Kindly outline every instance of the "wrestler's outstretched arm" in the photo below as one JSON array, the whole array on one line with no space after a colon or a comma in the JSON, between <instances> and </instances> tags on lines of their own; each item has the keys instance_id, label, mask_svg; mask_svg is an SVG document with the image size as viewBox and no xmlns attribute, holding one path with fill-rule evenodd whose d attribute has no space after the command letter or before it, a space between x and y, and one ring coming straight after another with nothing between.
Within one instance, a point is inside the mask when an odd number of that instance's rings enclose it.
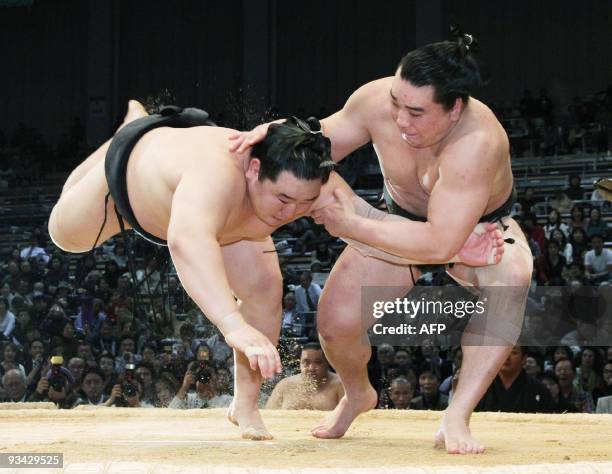
<instances>
[{"instance_id":1,"label":"wrestler's outstretched arm","mask_svg":"<svg viewBox=\"0 0 612 474\"><path fill-rule=\"evenodd\" d=\"M332 172L329 181L323 186L320 196L311 208L310 215L319 221L319 216L324 215L324 209L329 206L344 206L342 212L351 212L360 217L371 220L373 224L383 221L388 222L402 222L406 219L375 208L369 204L355 193L339 174ZM457 254L445 262L462 262L470 265L479 266L499 263L503 254L503 240L496 224L488 224L477 224ZM402 256L401 254L383 250L359 241L346 235L337 234L344 240L365 256L371 257L397 264L425 264L434 262L421 260Z\"/></svg>"},{"instance_id":2,"label":"wrestler's outstretched arm","mask_svg":"<svg viewBox=\"0 0 612 474\"><path fill-rule=\"evenodd\" d=\"M470 137L456 147L452 159L446 160L442 158L440 168L440 177L432 191L428 208L427 222L417 222L397 216L392 216L382 220L367 218L356 213L352 198L345 189L334 189L336 201L313 213L316 220L324 224L330 233L364 243L394 255L411 259L426 254L428 263L440 263L447 262L460 252L465 242L469 240L479 219L484 213L490 194L490 188L496 169L491 147L486 138L482 137L479 142ZM495 231L497 243L503 242L500 231Z\"/></svg>"},{"instance_id":3,"label":"wrestler's outstretched arm","mask_svg":"<svg viewBox=\"0 0 612 474\"><path fill-rule=\"evenodd\" d=\"M202 310L211 322L217 326L224 335L228 345L246 355L253 370L259 369L263 377L269 378L281 371L280 358L276 349L268 338L245 321L240 313L228 282L218 237L230 213L230 209L236 205L236 188L230 184L235 180L231 170L215 169L214 179L209 179L204 183L201 173L185 173L177 187L173 198L171 215L168 231L168 246L179 277L188 294Z\"/></svg>"}]
</instances>

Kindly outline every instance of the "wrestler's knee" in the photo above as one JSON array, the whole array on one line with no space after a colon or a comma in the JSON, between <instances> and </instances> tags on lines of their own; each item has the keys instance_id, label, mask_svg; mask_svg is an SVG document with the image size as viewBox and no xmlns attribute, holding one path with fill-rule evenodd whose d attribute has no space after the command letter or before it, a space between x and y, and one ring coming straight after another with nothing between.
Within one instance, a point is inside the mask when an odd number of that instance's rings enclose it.
<instances>
[{"instance_id":1,"label":"wrestler's knee","mask_svg":"<svg viewBox=\"0 0 612 474\"><path fill-rule=\"evenodd\" d=\"M317 310L317 330L320 336L328 342L343 339L352 339L361 337L361 322L355 318L355 311L351 311L351 305L347 302L336 300L332 302L327 298L323 297L320 301ZM359 317L357 312L357 318Z\"/></svg>"},{"instance_id":2,"label":"wrestler's knee","mask_svg":"<svg viewBox=\"0 0 612 474\"><path fill-rule=\"evenodd\" d=\"M532 260L524 259L518 259L511 265L509 265L505 272L505 278L504 278L506 285L516 287L529 287L531 281L533 265Z\"/></svg>"}]
</instances>

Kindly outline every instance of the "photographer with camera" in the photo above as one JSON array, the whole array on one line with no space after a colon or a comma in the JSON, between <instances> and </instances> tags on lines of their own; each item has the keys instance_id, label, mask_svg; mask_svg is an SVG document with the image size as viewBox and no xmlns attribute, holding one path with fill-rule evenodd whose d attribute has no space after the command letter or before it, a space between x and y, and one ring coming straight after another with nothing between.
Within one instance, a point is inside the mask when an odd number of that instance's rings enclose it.
<instances>
[{"instance_id":1,"label":"photographer with camera","mask_svg":"<svg viewBox=\"0 0 612 474\"><path fill-rule=\"evenodd\" d=\"M141 400L143 390L135 372L136 368L134 364L129 363L125 365L125 370L122 376L122 383L115 384L112 389L109 399L103 404L106 406L126 407L131 408L139 407L148 408L152 408L153 405Z\"/></svg>"},{"instance_id":2,"label":"photographer with camera","mask_svg":"<svg viewBox=\"0 0 612 474\"><path fill-rule=\"evenodd\" d=\"M73 376L68 369L62 366L63 360L63 356L53 356L50 361L52 365L50 370L40 379L34 392L27 401L34 402L53 402L58 408L65 409L69 409L74 407L77 401L77 397L72 390L72 386L74 382Z\"/></svg>"},{"instance_id":3,"label":"photographer with camera","mask_svg":"<svg viewBox=\"0 0 612 474\"><path fill-rule=\"evenodd\" d=\"M208 360L198 360L191 363L183 379L183 383L178 392L167 407L171 408L182 409L207 408L216 408L229 407L233 397L227 394L219 395L217 390L216 377L215 371ZM190 391L193 386L195 386L195 391Z\"/></svg>"}]
</instances>

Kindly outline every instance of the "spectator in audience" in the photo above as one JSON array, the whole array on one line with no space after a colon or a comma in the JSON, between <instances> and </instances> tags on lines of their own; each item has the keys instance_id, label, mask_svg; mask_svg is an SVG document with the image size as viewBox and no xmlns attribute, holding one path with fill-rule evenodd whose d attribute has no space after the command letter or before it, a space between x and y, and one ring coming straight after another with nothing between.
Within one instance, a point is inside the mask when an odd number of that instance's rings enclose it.
<instances>
[{"instance_id":1,"label":"spectator in audience","mask_svg":"<svg viewBox=\"0 0 612 474\"><path fill-rule=\"evenodd\" d=\"M214 330L214 334L207 339L206 340L206 344L212 352L212 357L215 362L220 363L226 361L228 357L232 356L232 350L227 344L223 335L220 331Z\"/></svg>"},{"instance_id":2,"label":"spectator in audience","mask_svg":"<svg viewBox=\"0 0 612 474\"><path fill-rule=\"evenodd\" d=\"M337 253L330 249L327 242L321 242L317 244L316 249L312 253L311 258L312 262L316 262L320 263L321 267L329 270L333 265L337 258Z\"/></svg>"},{"instance_id":3,"label":"spectator in audience","mask_svg":"<svg viewBox=\"0 0 612 474\"><path fill-rule=\"evenodd\" d=\"M106 353L114 357L118 352L117 342L113 335L113 329L112 324L108 319L101 322L99 334L89 335L95 337L92 342L92 348L95 354Z\"/></svg>"},{"instance_id":4,"label":"spectator in audience","mask_svg":"<svg viewBox=\"0 0 612 474\"><path fill-rule=\"evenodd\" d=\"M553 208L549 214L547 221L544 227L544 231L546 239L551 239L552 230L559 229L562 231L566 238L569 236L569 228L567 224L563 223L560 216L560 212Z\"/></svg>"},{"instance_id":5,"label":"spectator in audience","mask_svg":"<svg viewBox=\"0 0 612 474\"><path fill-rule=\"evenodd\" d=\"M300 359L300 374L283 379L275 386L266 404L266 408L273 409L288 409L297 410L301 409L318 410L333 410L344 395L342 384L338 376L331 371L322 349L318 343L309 343L302 347Z\"/></svg>"},{"instance_id":6,"label":"spectator in audience","mask_svg":"<svg viewBox=\"0 0 612 474\"><path fill-rule=\"evenodd\" d=\"M34 389L41 376L41 373L46 373L48 369L45 359L45 347L43 341L40 339L34 339L29 345L29 353L24 363L25 372L27 373L26 382L28 389Z\"/></svg>"},{"instance_id":7,"label":"spectator in audience","mask_svg":"<svg viewBox=\"0 0 612 474\"><path fill-rule=\"evenodd\" d=\"M452 355L453 353L450 369L450 374L444 379L440 385L439 389L441 393L448 395L450 392L453 381L455 377L455 373L460 369L462 362L463 353L462 348L459 346L452 351Z\"/></svg>"},{"instance_id":8,"label":"spectator in audience","mask_svg":"<svg viewBox=\"0 0 612 474\"><path fill-rule=\"evenodd\" d=\"M560 392L560 397L562 397L568 402L576 407L577 411L587 413L592 413L594 410L593 400L590 394L589 394L582 389L576 387L574 383L576 374L573 362L568 359L560 359L555 363L554 370L559 382Z\"/></svg>"},{"instance_id":9,"label":"spectator in audience","mask_svg":"<svg viewBox=\"0 0 612 474\"><path fill-rule=\"evenodd\" d=\"M117 379L117 375L114 370L114 357L109 353L103 352L98 358L98 366L103 374L104 376L104 394L110 395L112 388L116 383Z\"/></svg>"},{"instance_id":10,"label":"spectator in audience","mask_svg":"<svg viewBox=\"0 0 612 474\"><path fill-rule=\"evenodd\" d=\"M405 378L399 377L392 380L386 394L381 395L381 401L378 408L399 409L409 409L412 400L413 400L415 392L414 386Z\"/></svg>"},{"instance_id":11,"label":"spectator in audience","mask_svg":"<svg viewBox=\"0 0 612 474\"><path fill-rule=\"evenodd\" d=\"M600 235L602 239L606 239L608 235L608 226L606 222L602 220L601 216L601 212L597 207L593 207L590 212L590 216L586 231L588 237L591 238L596 235Z\"/></svg>"},{"instance_id":12,"label":"spectator in audience","mask_svg":"<svg viewBox=\"0 0 612 474\"><path fill-rule=\"evenodd\" d=\"M63 354L64 358L69 360L76 355L79 341L76 337L76 335L72 321L68 320L65 324L62 330L61 336L56 338L58 344L60 344L63 348Z\"/></svg>"},{"instance_id":13,"label":"spectator in audience","mask_svg":"<svg viewBox=\"0 0 612 474\"><path fill-rule=\"evenodd\" d=\"M554 403L547 388L536 379L527 375L523 367L526 361L527 355L524 347L516 345L512 350L496 377L476 408L477 411L496 411L530 413L554 413Z\"/></svg>"},{"instance_id":14,"label":"spectator in audience","mask_svg":"<svg viewBox=\"0 0 612 474\"><path fill-rule=\"evenodd\" d=\"M77 356L85 361L85 367L94 366L98 366L90 344L85 341L79 341L77 348Z\"/></svg>"},{"instance_id":15,"label":"spectator in audience","mask_svg":"<svg viewBox=\"0 0 612 474\"><path fill-rule=\"evenodd\" d=\"M596 234L591 237L592 249L586 252L584 259L584 262L586 270L586 277L592 284L599 284L605 281L610 281L612 274L612 250L603 248L603 240L602 236Z\"/></svg>"},{"instance_id":16,"label":"spectator in audience","mask_svg":"<svg viewBox=\"0 0 612 474\"><path fill-rule=\"evenodd\" d=\"M18 282L17 288L14 294L13 300L12 302L13 306L17 304L15 300L16 298L20 299L22 305L23 305L29 309L31 309L33 305L32 298L31 300L32 295L30 291L30 282L28 278L24 278L24 274L21 272ZM28 272L30 267L28 262L21 262L27 264Z\"/></svg>"},{"instance_id":17,"label":"spectator in audience","mask_svg":"<svg viewBox=\"0 0 612 474\"><path fill-rule=\"evenodd\" d=\"M104 404L107 406L121 406L131 408L136 408L140 407L145 408L153 408L153 405L141 400L142 386L138 380L132 380L130 383L135 390L132 396L125 393L122 384L115 384L112 389L110 396Z\"/></svg>"},{"instance_id":18,"label":"spectator in audience","mask_svg":"<svg viewBox=\"0 0 612 474\"><path fill-rule=\"evenodd\" d=\"M585 231L580 227L574 227L568 242L572 245L572 261L582 263L584 260L584 253L588 250L587 236Z\"/></svg>"},{"instance_id":19,"label":"spectator in audience","mask_svg":"<svg viewBox=\"0 0 612 474\"><path fill-rule=\"evenodd\" d=\"M526 235L532 239L536 242L539 248L541 255L546 247L545 243L546 239L545 233L543 227L537 224L537 219L534 213L530 212L524 212L522 216L523 229Z\"/></svg>"},{"instance_id":20,"label":"spectator in audience","mask_svg":"<svg viewBox=\"0 0 612 474\"><path fill-rule=\"evenodd\" d=\"M582 200L584 197L584 191L581 186L581 180L580 176L576 174L569 175L569 187L565 190L565 194L572 200ZM573 206L572 210L577 206ZM572 219L573 217L573 211L572 213Z\"/></svg>"},{"instance_id":21,"label":"spectator in audience","mask_svg":"<svg viewBox=\"0 0 612 474\"><path fill-rule=\"evenodd\" d=\"M22 364L19 363L17 359L18 353L18 349L16 345L10 342L6 342L3 347L2 351L3 357L0 363L0 376L6 373L12 369L16 369L26 377L25 369Z\"/></svg>"},{"instance_id":22,"label":"spectator in audience","mask_svg":"<svg viewBox=\"0 0 612 474\"><path fill-rule=\"evenodd\" d=\"M411 356L407 350L402 349L398 349L395 354L393 361L396 365L399 373L404 373L412 367L412 360Z\"/></svg>"},{"instance_id":23,"label":"spectator in audience","mask_svg":"<svg viewBox=\"0 0 612 474\"><path fill-rule=\"evenodd\" d=\"M564 191L559 189L554 191L553 197L549 199L549 204L552 208L560 213L568 213L570 210L573 204L572 200L566 195Z\"/></svg>"},{"instance_id":24,"label":"spectator in audience","mask_svg":"<svg viewBox=\"0 0 612 474\"><path fill-rule=\"evenodd\" d=\"M115 359L115 373L122 374L125 370L126 364L137 364L141 362L141 357L135 353L135 343L132 337L128 336L123 336L120 340L120 347L119 352Z\"/></svg>"},{"instance_id":25,"label":"spectator in audience","mask_svg":"<svg viewBox=\"0 0 612 474\"><path fill-rule=\"evenodd\" d=\"M34 234L33 234L29 241L29 245L21 250L20 255L21 260L28 260L31 258L35 258L40 260L46 265L51 257L46 253L45 249L41 246L39 236Z\"/></svg>"},{"instance_id":26,"label":"spectator in audience","mask_svg":"<svg viewBox=\"0 0 612 474\"><path fill-rule=\"evenodd\" d=\"M66 281L69 279L68 272L68 268L64 265L60 256L54 254L50 259L47 265L47 269L44 275L44 281L47 286L51 285L58 286L61 281Z\"/></svg>"},{"instance_id":27,"label":"spectator in audience","mask_svg":"<svg viewBox=\"0 0 612 474\"><path fill-rule=\"evenodd\" d=\"M70 323L70 319L66 315L63 308L60 304L53 304L49 310L49 312L41 324L41 331L46 335L51 338L61 335L65 326Z\"/></svg>"},{"instance_id":28,"label":"spectator in audience","mask_svg":"<svg viewBox=\"0 0 612 474\"><path fill-rule=\"evenodd\" d=\"M179 388L179 385L175 378L168 372L162 372L155 383L156 395L156 407L168 407L172 400L175 396Z\"/></svg>"},{"instance_id":29,"label":"spectator in audience","mask_svg":"<svg viewBox=\"0 0 612 474\"><path fill-rule=\"evenodd\" d=\"M228 395L219 395L216 389L214 369L210 366L204 367L200 366L194 361L189 367L184 376L182 384L176 395L169 404L169 408L183 409L206 408L216 408L229 407L231 403L232 397ZM189 390L195 386L195 392Z\"/></svg>"},{"instance_id":30,"label":"spectator in audience","mask_svg":"<svg viewBox=\"0 0 612 474\"><path fill-rule=\"evenodd\" d=\"M560 387L558 377L552 372L545 372L542 378L542 383L548 390L551 396L553 403L553 413L579 412L576 406L568 402L564 397L560 395Z\"/></svg>"},{"instance_id":31,"label":"spectator in audience","mask_svg":"<svg viewBox=\"0 0 612 474\"><path fill-rule=\"evenodd\" d=\"M603 380L598 372L601 370L601 365L598 360L599 354L591 347L585 347L578 355L577 359L576 378L576 384L587 392L593 394L594 389L602 386Z\"/></svg>"},{"instance_id":32,"label":"spectator in audience","mask_svg":"<svg viewBox=\"0 0 612 474\"><path fill-rule=\"evenodd\" d=\"M420 395L416 397L411 401L410 406L411 409L422 410L445 410L448 405L448 397L438 391L440 382L438 373L434 370L432 368L430 364L426 364L422 369L419 378L419 387Z\"/></svg>"},{"instance_id":33,"label":"spectator in audience","mask_svg":"<svg viewBox=\"0 0 612 474\"><path fill-rule=\"evenodd\" d=\"M570 210L570 217L568 221L568 225L571 231L577 228L580 228L586 231L587 226L589 221L589 219L585 217L585 213L583 208L575 203Z\"/></svg>"},{"instance_id":34,"label":"spectator in audience","mask_svg":"<svg viewBox=\"0 0 612 474\"><path fill-rule=\"evenodd\" d=\"M3 336L7 341L12 339L12 334L15 328L15 323L16 319L14 314L9 310L9 303L8 299L4 297L0 297L0 340Z\"/></svg>"},{"instance_id":35,"label":"spectator in audience","mask_svg":"<svg viewBox=\"0 0 612 474\"><path fill-rule=\"evenodd\" d=\"M571 264L573 259L573 250L572 245L568 242L566 237L564 233L559 229L553 229L551 235L550 240L555 241L558 245L559 250L561 255L565 258L567 265Z\"/></svg>"},{"instance_id":36,"label":"spectator in audience","mask_svg":"<svg viewBox=\"0 0 612 474\"><path fill-rule=\"evenodd\" d=\"M104 393L104 381L105 377L103 372L99 368L91 367L84 374L81 389L82 396L76 401L76 405L104 405L108 398Z\"/></svg>"},{"instance_id":37,"label":"spectator in audience","mask_svg":"<svg viewBox=\"0 0 612 474\"><path fill-rule=\"evenodd\" d=\"M598 387L593 390L593 398L595 402L601 397L607 397L612 396L612 359L609 359L604 366L603 371L603 383L601 387Z\"/></svg>"},{"instance_id":38,"label":"spectator in audience","mask_svg":"<svg viewBox=\"0 0 612 474\"><path fill-rule=\"evenodd\" d=\"M555 240L548 241L548 243L546 252L536 260L536 267L538 271L537 276L537 280L538 284L543 285L564 284L562 273L566 263L565 257L559 254L559 246Z\"/></svg>"},{"instance_id":39,"label":"spectator in audience","mask_svg":"<svg viewBox=\"0 0 612 474\"><path fill-rule=\"evenodd\" d=\"M532 355L527 355L525 359L524 366L524 370L527 375L535 379L539 379L542 372L542 367L536 356Z\"/></svg>"},{"instance_id":40,"label":"spectator in audience","mask_svg":"<svg viewBox=\"0 0 612 474\"><path fill-rule=\"evenodd\" d=\"M73 357L69 359L67 367L73 377L74 382L72 387L75 393L80 390L83 377L86 367L85 360L79 357Z\"/></svg>"},{"instance_id":41,"label":"spectator in audience","mask_svg":"<svg viewBox=\"0 0 612 474\"><path fill-rule=\"evenodd\" d=\"M523 196L519 199L519 203L521 206L521 212L533 212L535 204L540 201L534 195L534 188L530 187L525 188Z\"/></svg>"},{"instance_id":42,"label":"spectator in audience","mask_svg":"<svg viewBox=\"0 0 612 474\"><path fill-rule=\"evenodd\" d=\"M113 259L106 262L105 267L103 274L103 278L104 278L111 288L116 289L117 287L119 277L124 273L124 269L119 267L116 261Z\"/></svg>"},{"instance_id":43,"label":"spectator in audience","mask_svg":"<svg viewBox=\"0 0 612 474\"><path fill-rule=\"evenodd\" d=\"M142 400L152 405L156 405L156 392L153 375L154 375L154 371L151 365L145 362L140 362L136 368L136 376L141 384L142 388Z\"/></svg>"},{"instance_id":44,"label":"spectator in audience","mask_svg":"<svg viewBox=\"0 0 612 474\"><path fill-rule=\"evenodd\" d=\"M2 386L6 393L6 399L0 400L3 402L26 402L29 395L27 388L26 378L23 373L16 369L11 369L2 376Z\"/></svg>"},{"instance_id":45,"label":"spectator in audience","mask_svg":"<svg viewBox=\"0 0 612 474\"><path fill-rule=\"evenodd\" d=\"M154 345L150 343L145 343L142 349L142 362L148 364L152 369L154 374L159 372L161 367L161 363L156 357L156 349Z\"/></svg>"},{"instance_id":46,"label":"spectator in audience","mask_svg":"<svg viewBox=\"0 0 612 474\"><path fill-rule=\"evenodd\" d=\"M316 311L321 291L321 287L315 283L312 283L312 276L310 272L303 272L300 276L300 285L294 290L297 306L297 312L300 313L312 312Z\"/></svg>"},{"instance_id":47,"label":"spectator in audience","mask_svg":"<svg viewBox=\"0 0 612 474\"><path fill-rule=\"evenodd\" d=\"M73 379L71 373L64 367L60 367L59 387L54 387L49 380L52 374L50 369L45 376L40 379L35 390L27 401L34 402L53 402L58 408L67 409L73 408L78 398L72 389ZM62 388L59 390L56 388Z\"/></svg>"},{"instance_id":48,"label":"spectator in audience","mask_svg":"<svg viewBox=\"0 0 612 474\"><path fill-rule=\"evenodd\" d=\"M298 315L296 308L297 302L294 293L289 292L285 295L283 299L282 326L283 331L285 332L291 328L296 321Z\"/></svg>"},{"instance_id":49,"label":"spectator in audience","mask_svg":"<svg viewBox=\"0 0 612 474\"><path fill-rule=\"evenodd\" d=\"M395 353L394 347L389 344L382 344L377 347L375 360L369 361L371 362L368 366L368 372L369 378L373 386L379 395L382 393L382 390L388 388L388 384L389 380L386 375L387 369L389 366L393 364Z\"/></svg>"}]
</instances>

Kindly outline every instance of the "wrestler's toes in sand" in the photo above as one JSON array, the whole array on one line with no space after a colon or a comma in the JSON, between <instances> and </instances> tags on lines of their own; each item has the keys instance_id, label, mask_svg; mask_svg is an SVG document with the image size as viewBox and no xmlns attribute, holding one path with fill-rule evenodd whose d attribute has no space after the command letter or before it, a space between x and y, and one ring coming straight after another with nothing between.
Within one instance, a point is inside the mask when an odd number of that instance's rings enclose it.
<instances>
[{"instance_id":1,"label":"wrestler's toes in sand","mask_svg":"<svg viewBox=\"0 0 612 474\"><path fill-rule=\"evenodd\" d=\"M326 418L323 422L312 430L311 434L318 438L339 438L343 436L357 416L374 408L377 401L376 391L370 386L365 394L349 398L345 394L336 407Z\"/></svg>"},{"instance_id":2,"label":"wrestler's toes in sand","mask_svg":"<svg viewBox=\"0 0 612 474\"><path fill-rule=\"evenodd\" d=\"M228 410L227 417L230 422L239 427L242 438L254 440L271 440L273 437L266 428L264 424L258 409L239 409L233 402Z\"/></svg>"},{"instance_id":3,"label":"wrestler's toes in sand","mask_svg":"<svg viewBox=\"0 0 612 474\"><path fill-rule=\"evenodd\" d=\"M442 420L441 425L435 436L435 447L440 448L445 448L449 454L480 454L485 451L485 447L472 437L468 424L464 419L456 419L451 415L445 413Z\"/></svg>"}]
</instances>

